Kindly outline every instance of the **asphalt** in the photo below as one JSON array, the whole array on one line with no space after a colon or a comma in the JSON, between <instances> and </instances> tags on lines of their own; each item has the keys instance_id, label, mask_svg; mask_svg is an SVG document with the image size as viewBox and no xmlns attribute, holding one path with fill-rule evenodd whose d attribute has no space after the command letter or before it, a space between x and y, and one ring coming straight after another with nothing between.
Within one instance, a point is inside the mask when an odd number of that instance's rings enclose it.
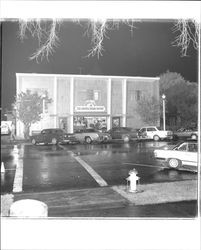
<instances>
[{"instance_id":1,"label":"asphalt","mask_svg":"<svg viewBox=\"0 0 201 250\"><path fill-rule=\"evenodd\" d=\"M130 206L136 207L141 206L157 205L185 201L197 201L197 180L185 180L187 181L182 181L163 183L158 183L142 185L137 185L137 193L130 193L128 186L111 186L94 188L77 190L67 190L52 192L45 192L15 193L14 195L13 202L24 199L32 199L44 202L48 207L48 217L68 217L71 212L76 216L76 211L79 215L81 211L88 211L99 210L124 208ZM133 213L127 216L133 216Z\"/></svg>"},{"instance_id":2,"label":"asphalt","mask_svg":"<svg viewBox=\"0 0 201 250\"><path fill-rule=\"evenodd\" d=\"M147 184L141 184L137 185L137 192L133 193L129 192L129 188L125 185L117 186L110 186L76 190L65 190L50 192L28 192L14 193L10 197L8 210L13 202L24 199L32 199L44 202L48 207L48 217L68 217L70 213L74 216L82 214L83 211L102 211L107 210L117 211L122 208L127 213L126 216L135 216L135 207L139 207L142 212L139 216L143 216L143 209L140 207L146 207L149 209L150 206L163 205L178 202L196 202L198 198L197 189L198 191L198 185L197 180L184 180L180 181ZM117 216L121 215L121 211ZM123 208L129 208L130 208L126 210ZM112 212L109 214L116 214Z\"/></svg>"}]
</instances>

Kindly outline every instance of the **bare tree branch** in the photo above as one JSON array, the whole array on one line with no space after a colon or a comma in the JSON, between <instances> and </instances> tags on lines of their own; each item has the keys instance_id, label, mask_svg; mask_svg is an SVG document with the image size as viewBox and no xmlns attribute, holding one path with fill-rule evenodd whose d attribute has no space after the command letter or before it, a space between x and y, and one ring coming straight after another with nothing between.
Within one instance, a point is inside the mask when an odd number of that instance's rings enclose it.
<instances>
[{"instance_id":1,"label":"bare tree branch","mask_svg":"<svg viewBox=\"0 0 201 250\"><path fill-rule=\"evenodd\" d=\"M187 54L190 44L192 44L194 48L194 49L198 50L199 46L199 29L200 31L199 24L194 20L187 20L181 19L183 20L178 20L175 24L173 28L173 32L175 33L179 33L176 37L172 44L174 46L181 47L181 56L187 56Z\"/></svg>"},{"instance_id":2,"label":"bare tree branch","mask_svg":"<svg viewBox=\"0 0 201 250\"><path fill-rule=\"evenodd\" d=\"M36 37L38 41L39 47L29 58L31 60L36 59L37 63L40 58L41 62L45 56L46 57L48 61L49 56L52 54L59 43L59 38L57 34L59 27L59 23L57 20L53 20L47 24L48 23L41 21L43 20L30 20L26 21L22 20L20 22L19 32L19 36L22 41L26 36L26 32L27 30L30 34L31 32L32 37Z\"/></svg>"},{"instance_id":3,"label":"bare tree branch","mask_svg":"<svg viewBox=\"0 0 201 250\"><path fill-rule=\"evenodd\" d=\"M38 40L38 49L31 55L29 59L32 60L36 59L37 62L45 58L48 60L50 55L52 55L56 48L59 44L59 39L58 34L60 26L59 20L54 20L44 21L39 19L37 20L21 20L19 27L19 36L22 41L26 36L26 32L29 32L32 36ZM89 20L83 24L80 23L80 20L71 20L84 27L84 35L88 36L91 40L91 48L88 52L87 57L94 56L101 57L104 50L103 42L105 38L109 39L108 35L109 31L119 29L121 23L127 25L130 29L131 34L133 37L133 31L136 27L134 24L140 20L113 20L105 19ZM173 32L178 34L172 44L174 46L181 47L181 56L187 56L187 52L191 43L196 50L197 50L199 46L199 31L200 25L194 20L178 20L175 24L173 28Z\"/></svg>"}]
</instances>

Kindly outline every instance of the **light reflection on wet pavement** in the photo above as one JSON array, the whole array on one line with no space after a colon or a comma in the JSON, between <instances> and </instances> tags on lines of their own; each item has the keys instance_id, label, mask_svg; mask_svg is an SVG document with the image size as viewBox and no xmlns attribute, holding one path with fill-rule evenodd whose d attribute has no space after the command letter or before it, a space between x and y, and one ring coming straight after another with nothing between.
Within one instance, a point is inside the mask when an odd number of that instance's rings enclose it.
<instances>
[{"instance_id":1,"label":"light reflection on wet pavement","mask_svg":"<svg viewBox=\"0 0 201 250\"><path fill-rule=\"evenodd\" d=\"M77 162L73 156L78 156L88 164L110 185L126 185L126 179L130 170L134 168L137 170L140 177L140 183L142 184L158 182L165 182L182 180L197 179L197 174L190 172L171 169L165 169L161 168L161 164L153 158L153 149L169 144L171 142L142 142L122 143L118 142L116 143L105 144L77 145L51 146L37 145L39 146L27 145L26 144L23 159L24 168L23 173L23 191L47 191L67 189L76 189L98 187L97 183L83 167ZM11 192L15 172L11 159L5 162L7 169L12 167L12 171L6 170L5 174L1 174L1 192Z\"/></svg>"}]
</instances>

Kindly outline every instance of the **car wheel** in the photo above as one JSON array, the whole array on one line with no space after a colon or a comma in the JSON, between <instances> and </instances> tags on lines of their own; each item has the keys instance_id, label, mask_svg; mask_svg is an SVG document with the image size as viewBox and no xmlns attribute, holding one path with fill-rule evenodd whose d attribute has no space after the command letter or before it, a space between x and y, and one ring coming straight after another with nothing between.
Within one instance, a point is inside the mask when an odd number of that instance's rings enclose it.
<instances>
[{"instance_id":1,"label":"car wheel","mask_svg":"<svg viewBox=\"0 0 201 250\"><path fill-rule=\"evenodd\" d=\"M192 140L197 140L197 135L196 134L192 134L191 137Z\"/></svg>"},{"instance_id":2,"label":"car wheel","mask_svg":"<svg viewBox=\"0 0 201 250\"><path fill-rule=\"evenodd\" d=\"M106 135L103 139L103 143L104 141L105 143L109 141L109 139Z\"/></svg>"},{"instance_id":3,"label":"car wheel","mask_svg":"<svg viewBox=\"0 0 201 250\"><path fill-rule=\"evenodd\" d=\"M124 135L123 138L124 143L125 142L129 142L130 139L128 135Z\"/></svg>"},{"instance_id":4,"label":"car wheel","mask_svg":"<svg viewBox=\"0 0 201 250\"><path fill-rule=\"evenodd\" d=\"M57 144L57 139L56 138L52 138L52 144L55 145Z\"/></svg>"},{"instance_id":5,"label":"car wheel","mask_svg":"<svg viewBox=\"0 0 201 250\"><path fill-rule=\"evenodd\" d=\"M180 160L174 158L170 158L169 160L168 158L168 166L172 168L178 168L182 165Z\"/></svg>"},{"instance_id":6,"label":"car wheel","mask_svg":"<svg viewBox=\"0 0 201 250\"><path fill-rule=\"evenodd\" d=\"M153 140L155 141L159 141L160 139L161 138L157 135L154 135Z\"/></svg>"},{"instance_id":7,"label":"car wheel","mask_svg":"<svg viewBox=\"0 0 201 250\"><path fill-rule=\"evenodd\" d=\"M92 143L92 139L89 137L85 137L85 142L88 144Z\"/></svg>"},{"instance_id":8,"label":"car wheel","mask_svg":"<svg viewBox=\"0 0 201 250\"><path fill-rule=\"evenodd\" d=\"M34 139L32 139L31 143L34 145L36 145L36 140Z\"/></svg>"}]
</instances>

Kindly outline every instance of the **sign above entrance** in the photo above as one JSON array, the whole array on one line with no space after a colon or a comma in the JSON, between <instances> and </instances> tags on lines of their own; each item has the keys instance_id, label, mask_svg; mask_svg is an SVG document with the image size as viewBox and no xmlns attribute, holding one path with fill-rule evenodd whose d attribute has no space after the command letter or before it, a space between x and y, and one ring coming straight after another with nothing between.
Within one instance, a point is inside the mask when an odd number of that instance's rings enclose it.
<instances>
[{"instance_id":1,"label":"sign above entrance","mask_svg":"<svg viewBox=\"0 0 201 250\"><path fill-rule=\"evenodd\" d=\"M87 100L85 104L86 105L80 106L76 106L75 109L76 112L104 112L105 110L105 106L97 106L94 100Z\"/></svg>"}]
</instances>

